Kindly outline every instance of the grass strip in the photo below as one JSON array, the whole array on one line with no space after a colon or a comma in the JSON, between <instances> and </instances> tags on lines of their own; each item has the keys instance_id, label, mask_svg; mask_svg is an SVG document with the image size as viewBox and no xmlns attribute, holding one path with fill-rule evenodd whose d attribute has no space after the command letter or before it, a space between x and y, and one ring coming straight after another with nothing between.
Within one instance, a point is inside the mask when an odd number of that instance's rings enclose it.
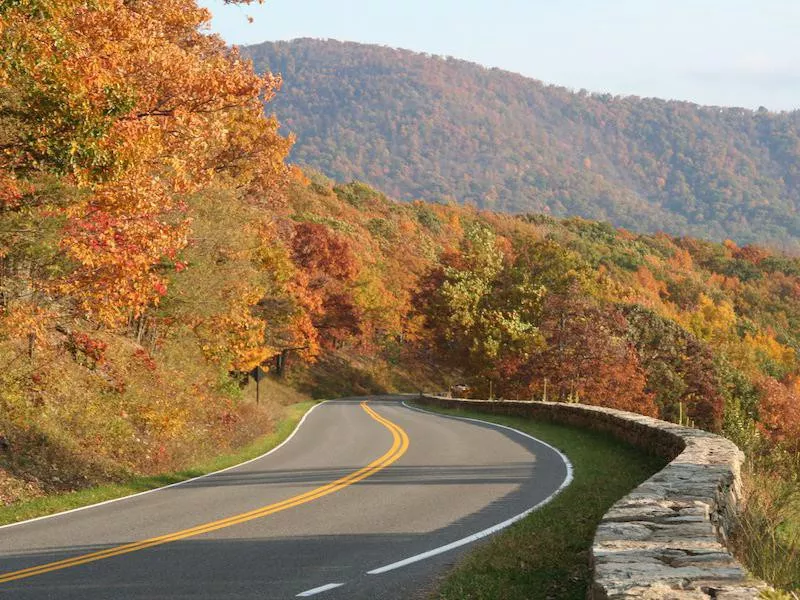
<instances>
[{"instance_id":1,"label":"grass strip","mask_svg":"<svg viewBox=\"0 0 800 600\"><path fill-rule=\"evenodd\" d=\"M7 524L56 513L134 494L172 484L233 466L261 455L276 447L290 435L306 412L314 405L315 401L307 401L287 406L285 415L272 432L257 439L234 453L221 455L182 471L148 476L137 476L123 482L105 484L75 491L50 495L28 501L13 504L0 508L0 525Z\"/></svg>"},{"instance_id":2,"label":"grass strip","mask_svg":"<svg viewBox=\"0 0 800 600\"><path fill-rule=\"evenodd\" d=\"M447 600L483 599L492 600L568 599L585 600L590 583L591 573L589 562L590 550L595 531L602 516L612 504L665 465L665 461L600 433L521 418L494 415L473 411L433 409L427 406L420 407L440 413L475 418L510 426L534 436L558 448L568 456L575 470L573 483L550 503L478 547L451 570L440 583L432 597Z\"/></svg>"}]
</instances>

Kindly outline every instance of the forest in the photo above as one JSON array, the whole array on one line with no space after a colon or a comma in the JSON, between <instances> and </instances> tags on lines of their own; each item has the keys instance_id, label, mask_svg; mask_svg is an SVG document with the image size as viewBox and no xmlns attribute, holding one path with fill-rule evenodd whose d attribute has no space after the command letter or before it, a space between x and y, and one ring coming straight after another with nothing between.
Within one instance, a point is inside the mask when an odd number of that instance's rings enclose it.
<instances>
[{"instance_id":1,"label":"forest","mask_svg":"<svg viewBox=\"0 0 800 600\"><path fill-rule=\"evenodd\" d=\"M259 71L270 70L283 76L283 90L267 109L280 115L284 130L298 136L290 160L318 169L339 181L365 180L397 199L470 204L482 209L518 213L541 213L556 217L575 216L606 221L640 232L658 232L765 245L797 253L800 234L797 206L800 201L800 112L776 113L591 93L550 86L519 75L458 60L375 46L329 40L302 39L244 47Z\"/></svg>"},{"instance_id":2,"label":"forest","mask_svg":"<svg viewBox=\"0 0 800 600\"><path fill-rule=\"evenodd\" d=\"M198 458L241 446L269 430L291 391L319 397L469 384L474 396L588 403L616 407L722 433L749 453L754 488L776 494L762 500L780 508L769 525L788 533L772 540L780 551L800 556L800 543L786 526L800 477L800 259L758 245L631 231L602 221L529 212L514 215L442 202L398 202L359 180L345 183L287 162L293 139L282 134L279 120L263 112L283 84L278 75L256 73L238 51L201 31L210 14L189 0L96 1L30 0L0 5L0 126L0 503L7 504L130 476L180 469ZM257 407L241 388L242 374L261 364L288 395ZM276 374L276 356L289 356L286 373ZM790 586L797 573L772 577ZM325 142L345 143L332 129ZM708 167L708 177L729 176ZM699 119L696 136L709 124ZM376 140L353 138L364 147Z\"/></svg>"}]
</instances>

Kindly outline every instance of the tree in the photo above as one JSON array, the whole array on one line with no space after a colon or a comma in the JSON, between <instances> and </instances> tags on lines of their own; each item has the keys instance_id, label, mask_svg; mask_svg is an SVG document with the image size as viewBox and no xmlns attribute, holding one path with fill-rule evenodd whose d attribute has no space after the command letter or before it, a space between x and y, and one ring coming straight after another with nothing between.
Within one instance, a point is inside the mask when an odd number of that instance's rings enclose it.
<instances>
[{"instance_id":1,"label":"tree","mask_svg":"<svg viewBox=\"0 0 800 600\"><path fill-rule=\"evenodd\" d=\"M797 380L792 380L782 383L771 377L763 377L757 385L761 397L759 403L760 428L774 441L785 443L795 451L800 451L800 396L798 392L799 385Z\"/></svg>"},{"instance_id":2,"label":"tree","mask_svg":"<svg viewBox=\"0 0 800 600\"><path fill-rule=\"evenodd\" d=\"M432 271L423 281L417 295L417 304L421 309L438 348L447 362L461 366L476 377L496 377L500 368L507 378L509 361L524 360L541 339L536 325L543 288L534 284L526 271L504 261L506 256L500 248L495 234L483 225L476 225L466 231L458 251L446 254L442 258L443 266Z\"/></svg>"},{"instance_id":3,"label":"tree","mask_svg":"<svg viewBox=\"0 0 800 600\"><path fill-rule=\"evenodd\" d=\"M622 308L628 324L627 336L635 348L647 375L647 391L654 393L661 418L676 422L682 410L699 426L718 432L722 426L724 403L720 390L721 386L711 349L676 323L659 315L650 309L637 305L630 305Z\"/></svg>"},{"instance_id":4,"label":"tree","mask_svg":"<svg viewBox=\"0 0 800 600\"><path fill-rule=\"evenodd\" d=\"M361 330L361 317L360 310L353 296L353 285L360 271L360 265L352 251L349 242L322 224L312 223L299 223L294 225L294 235L291 242L293 260L300 272L296 278L295 291L307 311L310 322L322 341L330 345L335 345L348 337L357 336Z\"/></svg>"},{"instance_id":5,"label":"tree","mask_svg":"<svg viewBox=\"0 0 800 600\"><path fill-rule=\"evenodd\" d=\"M532 390L544 392L544 380L548 382L548 398L564 401L576 401L622 409L656 417L658 412L651 393L646 390L646 378L634 348L625 336L627 323L622 314L613 308L603 309L583 294L575 283L561 294L548 294L545 301L540 329L545 339L545 347L530 359L529 370Z\"/></svg>"},{"instance_id":6,"label":"tree","mask_svg":"<svg viewBox=\"0 0 800 600\"><path fill-rule=\"evenodd\" d=\"M0 172L4 180L14 182L0 218L11 212L30 211L43 220L61 220L63 228L58 245L64 257L48 290L72 299L77 310L98 322L120 325L159 302L166 292L165 265L173 264L187 244L191 220L185 202L187 194L202 190L217 178L229 178L247 194L267 197L279 187L290 142L280 137L276 120L263 116L262 102L271 98L281 81L271 75L257 76L250 65L218 38L201 32L211 16L190 0L140 1L101 0L93 3L47 0L6 4L0 10L0 83L4 91L0 95ZM50 198L41 181L46 172L83 193Z\"/></svg>"}]
</instances>

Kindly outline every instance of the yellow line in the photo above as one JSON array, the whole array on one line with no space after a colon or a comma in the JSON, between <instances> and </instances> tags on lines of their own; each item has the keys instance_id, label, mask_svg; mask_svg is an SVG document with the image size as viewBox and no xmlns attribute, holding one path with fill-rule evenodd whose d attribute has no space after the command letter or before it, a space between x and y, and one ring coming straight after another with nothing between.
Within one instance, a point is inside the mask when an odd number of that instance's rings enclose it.
<instances>
[{"instance_id":1,"label":"yellow line","mask_svg":"<svg viewBox=\"0 0 800 600\"><path fill-rule=\"evenodd\" d=\"M373 475L398 460L408 450L409 440L405 430L381 416L368 406L365 401L360 405L371 417L389 430L393 437L393 444L387 452L364 467L330 483L282 501L229 517L168 534L118 546L108 549L7 573L0 575L0 583L31 577L49 572L72 567L121 555L211 532L216 530L250 521L304 504L333 493Z\"/></svg>"}]
</instances>

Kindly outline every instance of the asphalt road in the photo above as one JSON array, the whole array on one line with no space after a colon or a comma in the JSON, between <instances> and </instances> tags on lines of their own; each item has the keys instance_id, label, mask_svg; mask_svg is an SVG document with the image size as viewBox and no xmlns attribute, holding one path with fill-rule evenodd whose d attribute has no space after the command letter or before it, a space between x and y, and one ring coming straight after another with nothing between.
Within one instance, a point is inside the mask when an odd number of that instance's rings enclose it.
<instances>
[{"instance_id":1,"label":"asphalt road","mask_svg":"<svg viewBox=\"0 0 800 600\"><path fill-rule=\"evenodd\" d=\"M363 599L367 600L423 598L443 571L474 545L466 540L527 510L554 494L569 478L569 467L554 449L508 429L414 411L388 398L370 398L365 406L358 400L332 401L315 407L289 441L272 453L235 468L183 484L78 511L0 529L0 598L77 600L98 599L271 599L313 597L326 600ZM436 550L461 540L461 545L446 551Z\"/></svg>"}]
</instances>

